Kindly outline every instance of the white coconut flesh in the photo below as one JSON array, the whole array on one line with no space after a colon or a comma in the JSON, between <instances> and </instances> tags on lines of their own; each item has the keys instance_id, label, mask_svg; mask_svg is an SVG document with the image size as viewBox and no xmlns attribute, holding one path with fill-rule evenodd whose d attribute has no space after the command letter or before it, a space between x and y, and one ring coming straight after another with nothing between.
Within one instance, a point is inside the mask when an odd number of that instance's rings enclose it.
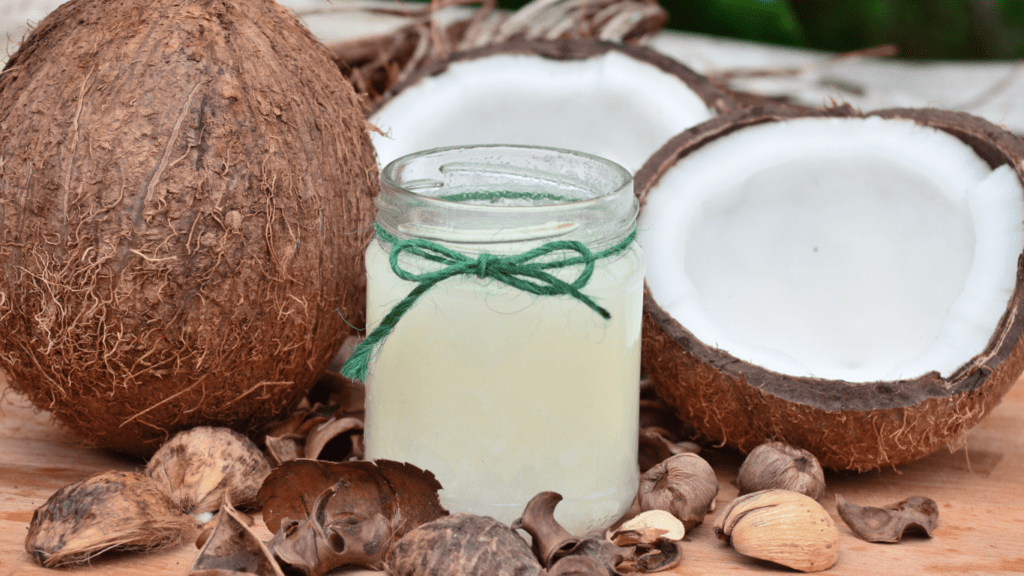
<instances>
[{"instance_id":1,"label":"white coconut flesh","mask_svg":"<svg viewBox=\"0 0 1024 576\"><path fill-rule=\"evenodd\" d=\"M539 145L576 150L608 158L634 172L672 136L715 115L683 80L648 63L615 51L580 60L556 60L534 55L502 54L455 62L439 75L426 77L401 91L369 119L387 135L374 134L373 140L381 166L403 155L436 147L477 144L506 144Z\"/></svg>"},{"instance_id":2,"label":"white coconut flesh","mask_svg":"<svg viewBox=\"0 0 1024 576\"><path fill-rule=\"evenodd\" d=\"M970 147L951 135L907 120L803 118L751 126L712 141L675 163L649 192L640 219L640 240L648 260L647 283L657 304L701 341L745 361L782 374L855 382L888 381L917 377L934 370L946 377L985 349L1006 309L1015 285L1018 259L1024 249L1024 190L1015 172L1007 164L993 170Z\"/></svg>"}]
</instances>

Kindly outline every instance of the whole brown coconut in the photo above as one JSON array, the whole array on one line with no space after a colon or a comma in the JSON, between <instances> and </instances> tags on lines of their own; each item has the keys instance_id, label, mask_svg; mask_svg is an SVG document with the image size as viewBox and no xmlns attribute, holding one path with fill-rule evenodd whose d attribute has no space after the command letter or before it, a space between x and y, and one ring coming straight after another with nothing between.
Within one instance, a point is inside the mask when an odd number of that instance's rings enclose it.
<instances>
[{"instance_id":1,"label":"whole brown coconut","mask_svg":"<svg viewBox=\"0 0 1024 576\"><path fill-rule=\"evenodd\" d=\"M985 349L945 377L936 371L896 381L850 382L783 374L743 360L712 344L702 341L659 306L647 286L644 307L642 364L660 396L674 406L683 420L693 425L701 436L748 452L765 441L781 440L814 453L824 468L866 470L910 462L942 448L960 445L971 428L998 403L1024 370L1024 270L1018 257L1015 289ZM851 118L900 119L947 132L968 145L990 166L1010 165L1019 179L1024 179L1024 141L985 120L965 114L932 109L918 110L898 109L862 114L847 107L811 111L766 104L721 115L677 136L652 157L636 175L636 190L643 206L650 191L675 163L710 142L752 126L798 118Z\"/></svg>"},{"instance_id":2,"label":"whole brown coconut","mask_svg":"<svg viewBox=\"0 0 1024 576\"><path fill-rule=\"evenodd\" d=\"M217 424L245 431L271 419L297 400L329 363L349 329L362 323L364 282L361 250L368 238L377 181L376 162L358 100L324 48L290 13L271 0L71 0L40 22L9 61L0 78L0 367L9 374L11 386L92 444L138 455L148 455L173 433L200 424Z\"/></svg>"}]
</instances>

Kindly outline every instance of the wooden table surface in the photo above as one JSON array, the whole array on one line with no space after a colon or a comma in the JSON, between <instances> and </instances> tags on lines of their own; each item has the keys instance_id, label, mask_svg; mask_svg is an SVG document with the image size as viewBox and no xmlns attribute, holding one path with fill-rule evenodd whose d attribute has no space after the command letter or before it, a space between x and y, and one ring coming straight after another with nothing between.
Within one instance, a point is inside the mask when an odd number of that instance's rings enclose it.
<instances>
[{"instance_id":1,"label":"wooden table surface","mask_svg":"<svg viewBox=\"0 0 1024 576\"><path fill-rule=\"evenodd\" d=\"M1024 431L1024 385L1018 383L994 411L985 417L970 435L966 447L952 453L944 450L912 464L870 473L828 473L826 493L820 500L840 528L842 549L838 564L826 573L834 575L1024 574ZM139 470L144 463L84 447L0 383L0 536L0 576L56 574L54 570L39 568L24 551L24 541L33 511L60 487L106 469ZM837 492L857 504L884 505L915 495L929 496L940 505L940 521L933 538L914 537L897 544L872 544L856 539L834 511ZM740 556L711 533L715 511L687 536L684 565L666 575L794 573L786 568ZM135 576L186 576L198 550L189 545L156 552L111 554L94 559L90 565L60 570L66 574L101 574ZM716 505L720 511L738 492L733 483L743 456L725 449L707 449L701 454L713 464L721 486ZM338 570L338 574L367 576L374 573L363 570ZM258 522L258 534L268 540L271 534Z\"/></svg>"}]
</instances>

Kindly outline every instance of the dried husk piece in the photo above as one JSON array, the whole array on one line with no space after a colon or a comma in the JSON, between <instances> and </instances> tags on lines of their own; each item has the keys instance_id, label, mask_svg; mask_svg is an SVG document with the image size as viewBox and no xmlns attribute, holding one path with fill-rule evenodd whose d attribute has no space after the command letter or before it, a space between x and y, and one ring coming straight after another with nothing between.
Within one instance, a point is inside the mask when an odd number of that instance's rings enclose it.
<instances>
[{"instance_id":1,"label":"dried husk piece","mask_svg":"<svg viewBox=\"0 0 1024 576\"><path fill-rule=\"evenodd\" d=\"M405 533L419 525L446 515L447 511L440 506L437 493L441 486L431 473L410 465L385 460L336 463L310 460L296 460L281 465L270 474L260 489L259 497L266 526L276 535L269 548L282 562L306 574L321 574L338 566L351 564L380 569L391 542L401 539Z\"/></svg>"},{"instance_id":2,"label":"dried husk piece","mask_svg":"<svg viewBox=\"0 0 1024 576\"><path fill-rule=\"evenodd\" d=\"M313 428L307 436L303 445L303 457L311 459L323 459L335 461L343 461L351 458L360 459L364 456L362 441L356 440L357 436L361 438L365 423L361 417L347 416L339 418L332 418ZM327 450L329 444L333 449Z\"/></svg>"},{"instance_id":3,"label":"dried husk piece","mask_svg":"<svg viewBox=\"0 0 1024 576\"><path fill-rule=\"evenodd\" d=\"M392 576L449 576L453 575L478 576L539 576L542 572L542 567L524 540L509 527L489 517L460 513L425 523L410 531L392 547L387 556L387 571Z\"/></svg>"},{"instance_id":4,"label":"dried husk piece","mask_svg":"<svg viewBox=\"0 0 1024 576\"><path fill-rule=\"evenodd\" d=\"M550 491L546 491L537 494L528 502L521 517L515 520L510 526L514 529L521 529L527 532L532 538L532 548L536 556L546 568L550 567L558 556L565 555L583 539L572 535L554 519L554 509L563 498L560 494Z\"/></svg>"},{"instance_id":5,"label":"dried husk piece","mask_svg":"<svg viewBox=\"0 0 1024 576\"><path fill-rule=\"evenodd\" d=\"M740 467L736 481L740 495L768 489L783 489L800 493L817 500L824 493L825 487L824 472L814 455L807 451L781 442L770 442L761 445L750 452Z\"/></svg>"},{"instance_id":6,"label":"dried husk piece","mask_svg":"<svg viewBox=\"0 0 1024 576\"><path fill-rule=\"evenodd\" d=\"M255 505L258 490L270 472L270 465L257 446L246 437L227 428L201 426L179 433L159 448L147 465L145 472L166 490L182 512L196 516L218 510L225 499L236 507L245 509Z\"/></svg>"},{"instance_id":7,"label":"dried husk piece","mask_svg":"<svg viewBox=\"0 0 1024 576\"><path fill-rule=\"evenodd\" d=\"M364 427L365 389L363 384L328 370L322 374L299 408L294 411L285 419L268 425L263 435L268 460L275 466L285 462L302 458L341 461L352 459L361 459L365 454L362 436ZM348 356L349 339L334 360Z\"/></svg>"},{"instance_id":8,"label":"dried husk piece","mask_svg":"<svg viewBox=\"0 0 1024 576\"><path fill-rule=\"evenodd\" d=\"M275 558L292 570L310 576L319 576L341 566L351 565L377 569L383 568L384 557L391 545L394 533L391 520L378 512L369 516L332 514L327 510L332 498L344 501L344 495L338 495L340 485L335 485L324 492L315 500L310 514L301 520L285 519L268 546Z\"/></svg>"},{"instance_id":9,"label":"dried husk piece","mask_svg":"<svg viewBox=\"0 0 1024 576\"><path fill-rule=\"evenodd\" d=\"M651 510L642 513L624 523L607 537L609 541L620 547L633 546L637 549L634 567L643 572L655 572L669 569L679 565L682 560L682 550L679 543L685 535L685 528L682 522L672 514L663 510Z\"/></svg>"},{"instance_id":10,"label":"dried husk piece","mask_svg":"<svg viewBox=\"0 0 1024 576\"><path fill-rule=\"evenodd\" d=\"M933 528L938 523L939 510L935 501L925 497L914 497L883 507L861 506L850 503L841 495L837 495L837 510L840 516L857 537L870 542L894 543L899 541L907 530L921 532L931 538Z\"/></svg>"},{"instance_id":11,"label":"dried husk piece","mask_svg":"<svg viewBox=\"0 0 1024 576\"><path fill-rule=\"evenodd\" d=\"M160 485L147 476L132 472L107 471L61 488L33 513L24 549L39 564L47 568L84 562L101 553L111 550L148 549L185 543L194 538L197 531L194 519L182 512Z\"/></svg>"},{"instance_id":12,"label":"dried husk piece","mask_svg":"<svg viewBox=\"0 0 1024 576\"><path fill-rule=\"evenodd\" d=\"M224 502L217 516L217 521L213 531L202 546L200 552L189 571L189 576L284 576L283 572L269 550L249 527L248 517L236 510L229 502Z\"/></svg>"},{"instance_id":13,"label":"dried husk piece","mask_svg":"<svg viewBox=\"0 0 1024 576\"><path fill-rule=\"evenodd\" d=\"M522 529L531 536L533 552L549 575L592 574L606 574L613 576L621 574L615 568L625 559L627 550L620 547L607 540L590 537L578 537L571 534L554 519L554 509L563 498L559 493L548 491L537 493L528 503L521 517L511 523L512 529Z\"/></svg>"},{"instance_id":14,"label":"dried husk piece","mask_svg":"<svg viewBox=\"0 0 1024 576\"><path fill-rule=\"evenodd\" d=\"M828 569L837 562L839 553L839 534L834 522L822 506L808 496L794 492L776 489L751 493L734 499L716 518L714 529L717 536L728 543L740 554L773 562L804 572L815 572Z\"/></svg>"},{"instance_id":15,"label":"dried husk piece","mask_svg":"<svg viewBox=\"0 0 1024 576\"><path fill-rule=\"evenodd\" d=\"M682 521L669 512L661 510L651 510L642 513L625 522L614 531L608 535L608 539L619 546L627 546L640 544L647 545L652 544L660 539L679 540L683 539L685 535L685 528Z\"/></svg>"},{"instance_id":16,"label":"dried husk piece","mask_svg":"<svg viewBox=\"0 0 1024 576\"><path fill-rule=\"evenodd\" d=\"M582 540L564 555L557 558L552 566L547 569L544 576L624 576L616 567L626 559L626 551L606 540L589 537Z\"/></svg>"},{"instance_id":17,"label":"dried husk piece","mask_svg":"<svg viewBox=\"0 0 1024 576\"><path fill-rule=\"evenodd\" d=\"M653 392L653 387L649 379L641 379L641 384L639 445L638 462L642 474L659 463L674 455L687 452L692 453L699 453L701 449L700 445L688 439L695 437L693 428L679 420L673 407L656 396Z\"/></svg>"},{"instance_id":18,"label":"dried husk piece","mask_svg":"<svg viewBox=\"0 0 1024 576\"><path fill-rule=\"evenodd\" d=\"M688 531L702 523L705 515L714 508L714 502L719 490L719 485L713 469L704 459L694 453L681 453L667 459L645 472L641 477L637 498L641 510L664 510L670 512L682 521Z\"/></svg>"}]
</instances>

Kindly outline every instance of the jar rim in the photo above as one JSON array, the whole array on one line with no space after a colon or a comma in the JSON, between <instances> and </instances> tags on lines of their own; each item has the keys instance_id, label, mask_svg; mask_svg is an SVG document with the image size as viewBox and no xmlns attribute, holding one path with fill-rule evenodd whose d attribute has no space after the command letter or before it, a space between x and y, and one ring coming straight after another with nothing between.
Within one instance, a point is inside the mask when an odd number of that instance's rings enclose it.
<instances>
[{"instance_id":1,"label":"jar rim","mask_svg":"<svg viewBox=\"0 0 1024 576\"><path fill-rule=\"evenodd\" d=\"M421 237L449 242L494 243L567 236L600 244L623 237L632 230L640 206L633 193L633 176L617 163L593 154L553 147L509 144L487 144L436 148L416 152L391 161L381 172L381 193L375 201L378 208L377 221L386 231L399 237ZM473 190L484 190L483 203L450 199Z\"/></svg>"}]
</instances>

